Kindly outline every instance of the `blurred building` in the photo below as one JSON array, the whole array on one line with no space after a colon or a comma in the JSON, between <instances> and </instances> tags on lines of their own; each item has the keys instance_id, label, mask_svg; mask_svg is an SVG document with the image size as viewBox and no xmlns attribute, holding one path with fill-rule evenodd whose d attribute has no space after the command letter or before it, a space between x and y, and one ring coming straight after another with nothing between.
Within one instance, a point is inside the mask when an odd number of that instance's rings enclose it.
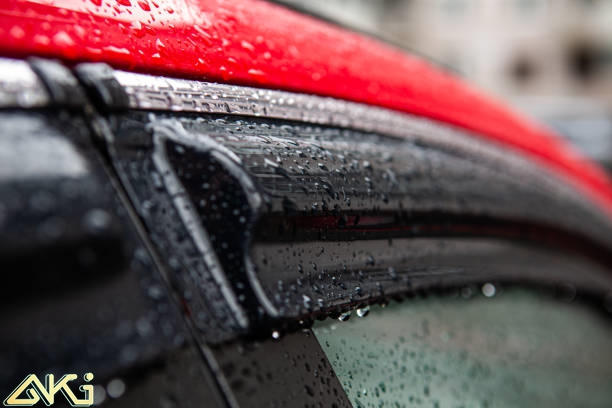
<instances>
[{"instance_id":1,"label":"blurred building","mask_svg":"<svg viewBox=\"0 0 612 408\"><path fill-rule=\"evenodd\" d=\"M546 99L551 97L571 98L580 97L598 101L612 109L612 0L311 0L304 2L293 0L283 2L366 32L433 59L453 68L472 82L505 99L527 96Z\"/></svg>"},{"instance_id":2,"label":"blurred building","mask_svg":"<svg viewBox=\"0 0 612 408\"><path fill-rule=\"evenodd\" d=\"M276 0L284 4L374 36L425 57L464 76L469 82L504 100L520 110L545 122L575 144L583 153L607 167L612 173L612 0L307 0Z\"/></svg>"}]
</instances>

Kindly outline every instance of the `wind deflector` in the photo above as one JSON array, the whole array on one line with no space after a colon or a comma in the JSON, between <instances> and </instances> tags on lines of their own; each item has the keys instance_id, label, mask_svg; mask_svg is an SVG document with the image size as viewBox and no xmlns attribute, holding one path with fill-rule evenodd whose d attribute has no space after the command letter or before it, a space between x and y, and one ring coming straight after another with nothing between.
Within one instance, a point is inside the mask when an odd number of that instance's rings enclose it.
<instances>
[{"instance_id":1,"label":"wind deflector","mask_svg":"<svg viewBox=\"0 0 612 408\"><path fill-rule=\"evenodd\" d=\"M131 74L116 73L130 100L130 110L108 116L113 135L107 139L111 158L162 257L173 264L178 276L191 277L177 285L206 339L213 342L244 334L307 323L311 318L339 314L344 310L397 297L489 281L552 286L569 285L601 302L612 288L609 272L612 230L608 218L572 188L548 171L514 152L478 140L463 132L422 119L325 98ZM206 326L217 319L197 307L198 303L230 308L224 320L232 322L223 336L208 336Z\"/></svg>"}]
</instances>

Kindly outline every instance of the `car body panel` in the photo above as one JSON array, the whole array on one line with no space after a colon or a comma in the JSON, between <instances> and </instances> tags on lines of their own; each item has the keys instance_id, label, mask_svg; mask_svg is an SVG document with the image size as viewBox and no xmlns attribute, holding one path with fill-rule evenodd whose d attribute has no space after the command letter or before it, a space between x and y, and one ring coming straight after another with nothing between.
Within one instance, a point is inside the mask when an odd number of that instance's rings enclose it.
<instances>
[{"instance_id":1,"label":"car body panel","mask_svg":"<svg viewBox=\"0 0 612 408\"><path fill-rule=\"evenodd\" d=\"M294 91L327 96L379 106L430 118L470 130L477 135L520 151L561 175L612 215L612 184L602 170L579 155L566 143L545 128L520 116L454 77L417 58L380 43L298 14L278 6L255 0L175 0L158 3L146 0L91 1L9 0L0 7L0 52L5 56L24 57L34 55L57 58L67 62L98 61L133 71Z\"/></svg>"}]
</instances>

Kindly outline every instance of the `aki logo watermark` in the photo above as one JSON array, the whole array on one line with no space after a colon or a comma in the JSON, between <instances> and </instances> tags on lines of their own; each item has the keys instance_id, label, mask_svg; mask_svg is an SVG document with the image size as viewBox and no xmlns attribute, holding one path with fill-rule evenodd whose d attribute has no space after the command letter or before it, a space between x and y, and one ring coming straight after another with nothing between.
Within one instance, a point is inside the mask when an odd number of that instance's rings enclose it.
<instances>
[{"instance_id":1,"label":"aki logo watermark","mask_svg":"<svg viewBox=\"0 0 612 408\"><path fill-rule=\"evenodd\" d=\"M61 392L72 407L88 407L92 405L94 401L93 385L83 385L79 386L79 390L85 394L85 398L81 399L77 398L67 383L78 378L77 374L67 374L63 376L56 382L53 374L45 375L45 385L33 374L29 374L4 401L4 406L32 406L41 400L48 406L54 405L56 393ZM87 373L82 377L86 382L90 382L94 377L92 373Z\"/></svg>"}]
</instances>

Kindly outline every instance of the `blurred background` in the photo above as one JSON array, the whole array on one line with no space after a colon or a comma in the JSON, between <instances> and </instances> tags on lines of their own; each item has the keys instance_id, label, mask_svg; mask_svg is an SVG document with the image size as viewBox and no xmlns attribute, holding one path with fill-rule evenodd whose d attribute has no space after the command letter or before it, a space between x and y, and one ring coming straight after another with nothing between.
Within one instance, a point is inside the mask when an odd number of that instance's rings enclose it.
<instances>
[{"instance_id":1,"label":"blurred background","mask_svg":"<svg viewBox=\"0 0 612 408\"><path fill-rule=\"evenodd\" d=\"M448 70L452 71L491 94L520 110L545 122L574 143L583 153L612 170L612 0L308 0L279 0L286 6L375 37L428 59Z\"/></svg>"}]
</instances>

